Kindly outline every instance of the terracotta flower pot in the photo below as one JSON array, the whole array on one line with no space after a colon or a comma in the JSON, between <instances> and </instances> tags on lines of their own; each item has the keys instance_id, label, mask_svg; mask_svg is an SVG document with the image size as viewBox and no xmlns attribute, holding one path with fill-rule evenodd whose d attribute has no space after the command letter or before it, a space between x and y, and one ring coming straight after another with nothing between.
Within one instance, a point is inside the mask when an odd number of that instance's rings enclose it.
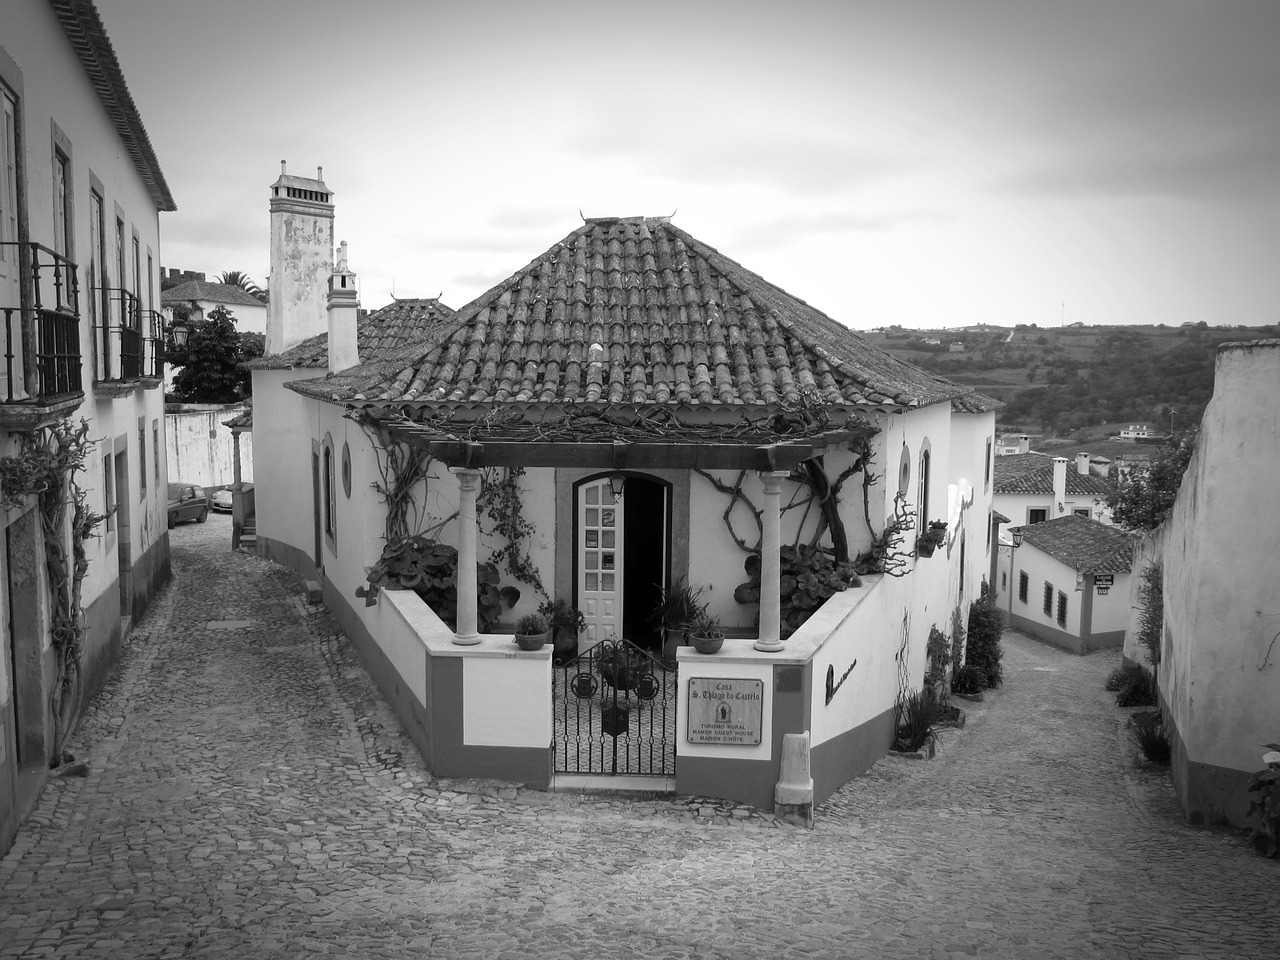
<instances>
[{"instance_id":1,"label":"terracotta flower pot","mask_svg":"<svg viewBox=\"0 0 1280 960\"><path fill-rule=\"evenodd\" d=\"M725 637L706 637L690 634L690 641L697 652L708 655L717 653L723 645Z\"/></svg>"},{"instance_id":2,"label":"terracotta flower pot","mask_svg":"<svg viewBox=\"0 0 1280 960\"><path fill-rule=\"evenodd\" d=\"M515 641L521 650L531 651L538 650L547 643L551 635L551 630L538 634L515 634Z\"/></svg>"}]
</instances>

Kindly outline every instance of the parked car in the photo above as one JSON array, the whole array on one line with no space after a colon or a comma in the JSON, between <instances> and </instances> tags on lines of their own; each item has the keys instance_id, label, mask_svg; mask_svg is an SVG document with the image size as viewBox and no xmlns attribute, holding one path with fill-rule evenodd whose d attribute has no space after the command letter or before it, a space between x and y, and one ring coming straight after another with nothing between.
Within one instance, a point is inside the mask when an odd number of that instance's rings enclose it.
<instances>
[{"instance_id":1,"label":"parked car","mask_svg":"<svg viewBox=\"0 0 1280 960\"><path fill-rule=\"evenodd\" d=\"M168 526L171 530L177 522L193 519L202 524L207 520L210 506L208 494L204 487L179 481L168 483L168 502L167 506Z\"/></svg>"},{"instance_id":2,"label":"parked car","mask_svg":"<svg viewBox=\"0 0 1280 960\"><path fill-rule=\"evenodd\" d=\"M233 496L232 491L228 488L223 488L214 492L211 499L211 508L216 511L227 512L231 512L233 508Z\"/></svg>"}]
</instances>

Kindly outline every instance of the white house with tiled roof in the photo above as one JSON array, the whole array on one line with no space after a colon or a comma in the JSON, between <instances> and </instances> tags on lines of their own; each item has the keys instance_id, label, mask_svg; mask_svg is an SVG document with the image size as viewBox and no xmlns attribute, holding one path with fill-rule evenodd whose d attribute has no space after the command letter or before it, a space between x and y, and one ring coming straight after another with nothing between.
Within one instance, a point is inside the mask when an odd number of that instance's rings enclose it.
<instances>
[{"instance_id":1,"label":"white house with tiled roof","mask_svg":"<svg viewBox=\"0 0 1280 960\"><path fill-rule=\"evenodd\" d=\"M1105 499L1115 491L1114 481L1095 473L1089 453L1078 453L1073 459L1034 452L997 456L994 463L994 509L1011 518L1013 524L1034 524L1066 515L1083 516L1106 523L1112 519Z\"/></svg>"},{"instance_id":2,"label":"white house with tiled roof","mask_svg":"<svg viewBox=\"0 0 1280 960\"><path fill-rule=\"evenodd\" d=\"M192 307L191 321L202 319L220 305L234 315L236 330L241 333L266 334L267 305L240 287L228 284L198 280L188 280L162 292L161 301L167 322L172 322L174 305L182 304Z\"/></svg>"},{"instance_id":3,"label":"white house with tiled roof","mask_svg":"<svg viewBox=\"0 0 1280 960\"><path fill-rule=\"evenodd\" d=\"M1010 527L1011 542L1001 545L998 569L998 598L1012 626L1055 646L1081 654L1106 648L1123 646L1129 614L1130 577L1135 537L1120 529L1080 516L1066 515L1040 523Z\"/></svg>"},{"instance_id":4,"label":"white house with tiled roof","mask_svg":"<svg viewBox=\"0 0 1280 960\"><path fill-rule=\"evenodd\" d=\"M30 811L84 704L108 677L126 638L170 575L159 313L160 213L176 206L97 10L91 0L4 0L0 10L0 355L0 457L23 457L29 443L54 444L54 431L88 424L86 461L73 480L85 496L82 513L53 492L14 492L8 470L0 521L7 547L0 554L0 855L7 849L22 818ZM76 595L67 572L82 562L85 572ZM106 519L72 532L88 512ZM64 524L61 533L46 532L51 522Z\"/></svg>"},{"instance_id":5,"label":"white house with tiled roof","mask_svg":"<svg viewBox=\"0 0 1280 960\"><path fill-rule=\"evenodd\" d=\"M627 765L676 790L773 806L785 748L811 750L815 803L886 752L893 737L900 676L919 688L930 625L946 626L977 594L990 561L991 471L995 402L901 361L662 218L591 219L459 311L429 310L409 337L360 348L360 365L345 369L302 368L288 351L254 362L257 551L317 579L326 602L355 641L434 771L547 784L574 771L595 773L618 742ZM648 620L660 590L687 579L730 633L720 653L707 657L681 647L676 670L648 665L629 716L637 724L669 709L642 762L634 756L634 734L605 723L591 650L623 639L647 648L658 640ZM544 592L584 611L581 675L554 680L550 651L517 652L510 626L544 599L537 586L501 567L501 583L522 591L517 605L482 631L468 571L508 544L485 513L484 488L513 482L527 529L521 547ZM363 601L355 598L387 537L387 464L424 456L427 477L414 488L412 525L459 549L457 623L448 626L412 592L385 590ZM891 549L892 568L831 597L797 630L783 618L795 579L780 576L783 547L813 542L841 550L827 521L837 516L850 560L868 551L892 518L914 524ZM741 708L741 723L705 713L693 690L713 696L719 682ZM928 558L914 550L918 528L934 520L948 523L944 543ZM759 565L759 601L737 602L735 591ZM596 703L595 725L559 712ZM827 518L812 494L838 486Z\"/></svg>"}]
</instances>

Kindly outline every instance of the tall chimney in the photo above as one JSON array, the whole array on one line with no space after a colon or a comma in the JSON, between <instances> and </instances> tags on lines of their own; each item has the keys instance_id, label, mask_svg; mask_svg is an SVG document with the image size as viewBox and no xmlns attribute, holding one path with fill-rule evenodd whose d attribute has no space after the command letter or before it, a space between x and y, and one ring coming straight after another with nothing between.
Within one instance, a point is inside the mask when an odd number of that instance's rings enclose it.
<instances>
[{"instance_id":1,"label":"tall chimney","mask_svg":"<svg viewBox=\"0 0 1280 960\"><path fill-rule=\"evenodd\" d=\"M357 319L359 304L356 288L355 274L349 271L347 263L347 245L344 240L340 245L337 264L330 278L327 298L329 371L333 373L358 365L360 361L357 342Z\"/></svg>"},{"instance_id":2,"label":"tall chimney","mask_svg":"<svg viewBox=\"0 0 1280 960\"><path fill-rule=\"evenodd\" d=\"M1030 437L1025 434L1018 435L1018 454L1025 454L1029 452L1030 441Z\"/></svg>"},{"instance_id":3,"label":"tall chimney","mask_svg":"<svg viewBox=\"0 0 1280 960\"><path fill-rule=\"evenodd\" d=\"M280 177L270 188L270 251L269 298L264 353L269 356L283 352L302 341L326 331L326 284L333 272L333 193L322 180L289 175L282 160Z\"/></svg>"},{"instance_id":4,"label":"tall chimney","mask_svg":"<svg viewBox=\"0 0 1280 960\"><path fill-rule=\"evenodd\" d=\"M1081 475L1088 475L1090 471L1089 465L1090 459L1088 453L1076 453L1075 460L1076 472Z\"/></svg>"},{"instance_id":5,"label":"tall chimney","mask_svg":"<svg viewBox=\"0 0 1280 960\"><path fill-rule=\"evenodd\" d=\"M1050 512L1051 519L1066 514L1066 481L1068 460L1064 457L1054 457L1053 462L1053 502Z\"/></svg>"}]
</instances>

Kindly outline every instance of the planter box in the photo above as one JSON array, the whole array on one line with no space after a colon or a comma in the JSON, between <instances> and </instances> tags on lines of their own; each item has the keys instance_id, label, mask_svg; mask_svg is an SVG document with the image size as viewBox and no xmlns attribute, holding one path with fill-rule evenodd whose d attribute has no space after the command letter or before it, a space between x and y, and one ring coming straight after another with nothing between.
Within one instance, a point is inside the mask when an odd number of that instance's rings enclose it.
<instances>
[{"instance_id":1,"label":"planter box","mask_svg":"<svg viewBox=\"0 0 1280 960\"><path fill-rule=\"evenodd\" d=\"M933 740L929 740L918 751L901 751L893 748L891 752L896 755L905 759L928 760L934 758L936 751L936 742Z\"/></svg>"}]
</instances>

